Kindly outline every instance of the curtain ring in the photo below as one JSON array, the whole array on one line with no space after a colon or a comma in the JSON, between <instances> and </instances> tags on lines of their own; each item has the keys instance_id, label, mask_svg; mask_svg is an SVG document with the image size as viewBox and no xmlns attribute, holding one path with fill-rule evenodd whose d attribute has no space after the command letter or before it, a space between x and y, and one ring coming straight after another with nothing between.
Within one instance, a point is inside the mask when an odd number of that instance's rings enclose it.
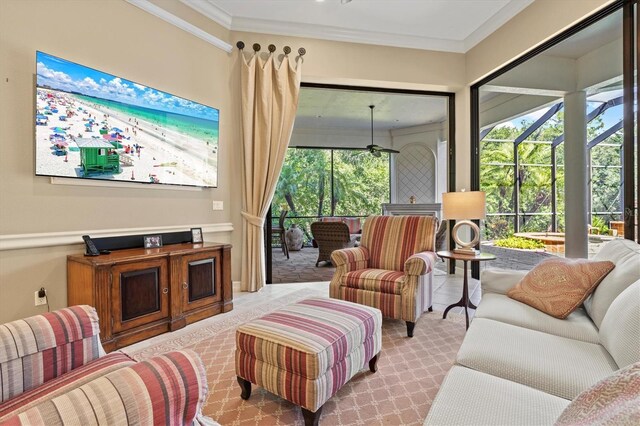
<instances>
[{"instance_id":1,"label":"curtain ring","mask_svg":"<svg viewBox=\"0 0 640 426\"><path fill-rule=\"evenodd\" d=\"M298 49L298 53L300 56L304 56L306 53L306 49L301 47L301 48Z\"/></svg>"},{"instance_id":2,"label":"curtain ring","mask_svg":"<svg viewBox=\"0 0 640 426\"><path fill-rule=\"evenodd\" d=\"M244 42L242 41L238 41L236 45L239 50L243 50L245 46Z\"/></svg>"},{"instance_id":3,"label":"curtain ring","mask_svg":"<svg viewBox=\"0 0 640 426\"><path fill-rule=\"evenodd\" d=\"M276 46L274 44L270 44L268 47L268 51L271 53L275 52L276 50Z\"/></svg>"},{"instance_id":4,"label":"curtain ring","mask_svg":"<svg viewBox=\"0 0 640 426\"><path fill-rule=\"evenodd\" d=\"M285 46L283 50L285 54L286 55L287 55L291 52L291 48L289 46Z\"/></svg>"},{"instance_id":5,"label":"curtain ring","mask_svg":"<svg viewBox=\"0 0 640 426\"><path fill-rule=\"evenodd\" d=\"M256 43L254 44L253 45L253 49L255 52L259 52L261 49L261 48L260 44Z\"/></svg>"}]
</instances>

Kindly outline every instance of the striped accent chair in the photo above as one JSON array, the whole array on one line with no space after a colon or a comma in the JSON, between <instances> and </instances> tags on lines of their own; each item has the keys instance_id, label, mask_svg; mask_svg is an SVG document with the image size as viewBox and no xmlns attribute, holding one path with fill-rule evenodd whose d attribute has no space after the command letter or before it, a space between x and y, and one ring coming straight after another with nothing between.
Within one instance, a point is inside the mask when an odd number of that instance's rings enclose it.
<instances>
[{"instance_id":1,"label":"striped accent chair","mask_svg":"<svg viewBox=\"0 0 640 426\"><path fill-rule=\"evenodd\" d=\"M0 325L0 424L4 425L131 424L214 424L212 420L202 415L201 410L207 395L206 376L202 362L195 353L187 351L170 352L138 363L120 351L105 354L99 339L99 323L96 309L85 305L66 308Z\"/></svg>"},{"instance_id":2,"label":"striped accent chair","mask_svg":"<svg viewBox=\"0 0 640 426\"><path fill-rule=\"evenodd\" d=\"M412 337L415 324L422 313L427 310L432 311L432 279L433 265L436 261L435 240L438 218L431 216L369 216L364 223L362 239L360 247L339 250L332 252L332 262L337 267L330 284L330 297L349 301L375 307L381 310L384 317L406 321L408 337Z\"/></svg>"}]
</instances>

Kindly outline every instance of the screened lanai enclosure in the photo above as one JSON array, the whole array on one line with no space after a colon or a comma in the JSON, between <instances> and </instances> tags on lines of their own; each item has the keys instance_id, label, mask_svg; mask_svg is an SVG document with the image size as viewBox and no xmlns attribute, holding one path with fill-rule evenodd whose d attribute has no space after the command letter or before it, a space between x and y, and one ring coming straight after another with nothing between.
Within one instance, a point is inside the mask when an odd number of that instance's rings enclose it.
<instances>
[{"instance_id":1,"label":"screened lanai enclosure","mask_svg":"<svg viewBox=\"0 0 640 426\"><path fill-rule=\"evenodd\" d=\"M544 234L565 232L565 181L564 118L563 101L550 106L513 119L503 124L485 128L481 134L481 189L487 193L487 207L488 213L484 229L484 239L493 240L515 234L530 233ZM588 167L587 186L588 218L592 235L616 235L622 219L622 103L621 90L611 90L587 98L587 157Z\"/></svg>"},{"instance_id":2,"label":"screened lanai enclosure","mask_svg":"<svg viewBox=\"0 0 640 426\"><path fill-rule=\"evenodd\" d=\"M504 249L528 250L531 257L554 255L573 257L593 257L606 242L619 238L637 239L638 143L635 135L637 107L636 73L633 60L633 30L623 24L623 14L636 14L635 5L624 12L619 2L565 36L559 38L472 87L472 103L478 122L474 144L477 154L472 172L475 187L486 192L487 216L482 225L483 250L506 256ZM524 263L514 262L513 268L521 269Z\"/></svg>"},{"instance_id":3,"label":"screened lanai enclosure","mask_svg":"<svg viewBox=\"0 0 640 426\"><path fill-rule=\"evenodd\" d=\"M284 270L294 271L281 278L286 282L292 282L295 277L289 276L307 265L307 281L331 279L331 274L319 276L323 267L329 268L331 263L323 262L316 268L316 259L313 255L323 244L314 237L311 227L312 222L343 221L349 226L349 233L344 237L357 246L364 221L369 215L392 214L398 208L408 208L420 214L440 215L442 193L447 192L453 183L450 173L449 162L453 160L449 118L454 94L338 86L302 85L293 132L271 206L271 238L267 237L274 262L279 262L272 272L277 275ZM279 230L302 233L302 249L291 240L287 240L288 253L282 250L284 242Z\"/></svg>"}]
</instances>

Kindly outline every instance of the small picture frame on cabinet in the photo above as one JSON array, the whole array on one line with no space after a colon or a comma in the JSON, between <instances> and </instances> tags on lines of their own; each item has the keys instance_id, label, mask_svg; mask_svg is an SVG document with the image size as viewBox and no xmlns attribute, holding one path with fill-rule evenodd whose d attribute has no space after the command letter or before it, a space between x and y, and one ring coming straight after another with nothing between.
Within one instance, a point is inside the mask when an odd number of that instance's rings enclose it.
<instances>
[{"instance_id":1,"label":"small picture frame on cabinet","mask_svg":"<svg viewBox=\"0 0 640 426\"><path fill-rule=\"evenodd\" d=\"M192 242L192 243L196 244L203 243L203 236L202 229L200 228L191 228Z\"/></svg>"},{"instance_id":2,"label":"small picture frame on cabinet","mask_svg":"<svg viewBox=\"0 0 640 426\"><path fill-rule=\"evenodd\" d=\"M154 248L158 248L163 246L162 240L162 236L160 235L151 235L147 236L144 236L144 247L145 249Z\"/></svg>"}]
</instances>

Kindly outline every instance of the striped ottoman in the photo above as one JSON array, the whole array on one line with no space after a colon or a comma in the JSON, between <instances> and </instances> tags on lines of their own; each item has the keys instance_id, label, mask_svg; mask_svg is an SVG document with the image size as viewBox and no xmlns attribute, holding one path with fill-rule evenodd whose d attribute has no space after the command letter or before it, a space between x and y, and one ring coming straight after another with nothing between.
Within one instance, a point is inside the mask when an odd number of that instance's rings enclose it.
<instances>
[{"instance_id":1,"label":"striped ottoman","mask_svg":"<svg viewBox=\"0 0 640 426\"><path fill-rule=\"evenodd\" d=\"M250 397L252 383L261 386L267 390L301 407L306 425L317 425L323 404L360 370L368 364L372 372L377 371L376 364L381 348L381 333L382 315L379 309L335 299L313 298L290 305L240 326L236 333L236 374L242 390L241 397L246 400Z\"/></svg>"}]
</instances>

